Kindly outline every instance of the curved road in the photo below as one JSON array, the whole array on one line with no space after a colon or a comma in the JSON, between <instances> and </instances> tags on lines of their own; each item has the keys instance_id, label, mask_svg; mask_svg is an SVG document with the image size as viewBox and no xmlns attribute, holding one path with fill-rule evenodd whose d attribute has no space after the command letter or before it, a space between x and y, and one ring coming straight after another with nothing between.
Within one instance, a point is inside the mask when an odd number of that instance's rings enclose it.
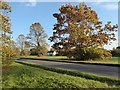
<instances>
[{"instance_id":1,"label":"curved road","mask_svg":"<svg viewBox=\"0 0 120 90\"><path fill-rule=\"evenodd\" d=\"M100 75L107 76L118 77L119 76L118 71L119 68L120 70L120 67L105 66L101 65L96 65L82 64L71 63L59 62L55 62L49 61L39 60L25 59L20 59L20 61L24 61L33 63L44 66L48 66L58 68L68 69L82 72L86 72Z\"/></svg>"}]
</instances>

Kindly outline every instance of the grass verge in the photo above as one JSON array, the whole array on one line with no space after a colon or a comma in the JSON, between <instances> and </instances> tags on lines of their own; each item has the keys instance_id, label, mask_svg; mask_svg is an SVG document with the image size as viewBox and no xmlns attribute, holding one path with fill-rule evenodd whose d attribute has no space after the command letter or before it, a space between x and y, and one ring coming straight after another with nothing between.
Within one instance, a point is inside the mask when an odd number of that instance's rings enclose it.
<instances>
[{"instance_id":1,"label":"grass verge","mask_svg":"<svg viewBox=\"0 0 120 90\"><path fill-rule=\"evenodd\" d=\"M80 77L91 80L99 81L105 83L106 83L111 86L115 86L113 85L117 86L120 86L120 80L116 79L118 78L113 78L102 76L97 75L93 74L91 74L80 72L69 70L62 69L49 67L38 65L26 62L22 61L16 61L16 62L29 66L41 68L45 70L47 70L55 72L69 75L74 76Z\"/></svg>"},{"instance_id":2,"label":"grass verge","mask_svg":"<svg viewBox=\"0 0 120 90\"><path fill-rule=\"evenodd\" d=\"M81 90L81 88L88 88L92 90L94 89L92 88L115 88L118 86L110 86L106 83L98 82L100 81L91 80L79 77L69 76L71 75L62 74L54 72L49 71L46 69L50 69L50 68L38 66L28 63L20 62L18 63L14 63L10 66L5 67L3 66L2 84L3 89L6 90L6 88L14 88L15 90L21 88L25 89L32 88L32 90L36 89L41 90L52 90L50 89L59 90L63 90L68 89L72 90L73 89L77 90ZM34 68L36 67L40 67L38 68ZM32 66L33 66L35 67L31 67ZM53 70L52 68L51 70ZM61 71L60 69L59 71Z\"/></svg>"}]
</instances>

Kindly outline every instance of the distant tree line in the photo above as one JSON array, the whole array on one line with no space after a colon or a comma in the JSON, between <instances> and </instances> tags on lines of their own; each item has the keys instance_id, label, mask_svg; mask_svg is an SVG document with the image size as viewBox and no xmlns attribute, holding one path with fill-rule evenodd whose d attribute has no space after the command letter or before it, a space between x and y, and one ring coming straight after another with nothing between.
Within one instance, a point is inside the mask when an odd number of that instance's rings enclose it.
<instances>
[{"instance_id":1,"label":"distant tree line","mask_svg":"<svg viewBox=\"0 0 120 90\"><path fill-rule=\"evenodd\" d=\"M118 47L113 49L111 52L112 56L116 57L120 57L120 46L118 46Z\"/></svg>"}]
</instances>

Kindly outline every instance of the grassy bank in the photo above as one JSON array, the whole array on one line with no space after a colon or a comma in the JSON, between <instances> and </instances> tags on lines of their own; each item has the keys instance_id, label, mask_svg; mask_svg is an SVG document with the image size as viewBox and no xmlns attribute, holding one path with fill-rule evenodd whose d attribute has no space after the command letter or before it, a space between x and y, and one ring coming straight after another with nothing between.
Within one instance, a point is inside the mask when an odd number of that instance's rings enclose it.
<instances>
[{"instance_id":1,"label":"grassy bank","mask_svg":"<svg viewBox=\"0 0 120 90\"><path fill-rule=\"evenodd\" d=\"M111 85L106 84L108 83L103 83L98 81L87 79L80 77L70 76L66 74L59 74L55 72L48 71L41 68L37 68L21 64L15 63L14 63L10 66L3 66L3 70L2 85L3 88L39 88L43 89L48 88L61 89L59 88L65 89L69 88L70 89L74 88L78 89L83 88L106 88L117 87L119 86Z\"/></svg>"},{"instance_id":2,"label":"grassy bank","mask_svg":"<svg viewBox=\"0 0 120 90\"><path fill-rule=\"evenodd\" d=\"M102 65L115 66L120 66L119 60L120 62L120 57L118 57L106 58L105 60L101 60L91 61L93 60L89 61L75 60L66 59L68 58L65 56L44 56L40 57L34 56L22 56L19 58L26 58L31 59L29 58L35 59L39 59L37 60L42 59L52 61L56 61L65 62L69 62L80 63L89 64Z\"/></svg>"}]
</instances>

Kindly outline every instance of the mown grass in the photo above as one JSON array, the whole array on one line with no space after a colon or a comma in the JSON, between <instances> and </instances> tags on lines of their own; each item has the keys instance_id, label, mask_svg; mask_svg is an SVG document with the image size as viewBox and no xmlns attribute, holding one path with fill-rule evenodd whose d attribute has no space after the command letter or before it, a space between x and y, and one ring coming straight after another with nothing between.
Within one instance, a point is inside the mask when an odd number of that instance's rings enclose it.
<instances>
[{"instance_id":1,"label":"mown grass","mask_svg":"<svg viewBox=\"0 0 120 90\"><path fill-rule=\"evenodd\" d=\"M63 59L67 59L67 57L65 56L40 56L42 57L34 56L20 56L20 58L30 58L43 59L56 60Z\"/></svg>"},{"instance_id":2,"label":"mown grass","mask_svg":"<svg viewBox=\"0 0 120 90\"><path fill-rule=\"evenodd\" d=\"M114 57L110 58L107 58L103 60L90 61L86 61L88 62L93 63L99 63L112 64L119 64L120 58L120 57Z\"/></svg>"},{"instance_id":3,"label":"mown grass","mask_svg":"<svg viewBox=\"0 0 120 90\"><path fill-rule=\"evenodd\" d=\"M96 64L104 64L108 65L106 64L111 65L115 65L113 66L117 65L120 65L119 61L120 63L120 57L117 57L107 58L104 60L93 60L95 61L90 60L86 61L80 60L71 60L66 58L68 57L64 56L44 56L40 57L34 56L23 56L19 58L28 58L41 59L49 60L54 61L58 61L71 62L84 63L88 63L93 64L91 63Z\"/></svg>"},{"instance_id":4,"label":"mown grass","mask_svg":"<svg viewBox=\"0 0 120 90\"><path fill-rule=\"evenodd\" d=\"M58 74L58 73L45 70L41 69L42 68L37 68L29 66L16 63L14 63L10 66L3 66L2 84L2 87L5 88L39 88L43 89L47 88L51 89L52 88L56 90L57 89L71 89L76 88L74 89L89 88L106 88L117 87L115 86L110 85L110 86L106 83L98 82L100 81L91 80L79 77L71 76L64 74Z\"/></svg>"}]
</instances>

